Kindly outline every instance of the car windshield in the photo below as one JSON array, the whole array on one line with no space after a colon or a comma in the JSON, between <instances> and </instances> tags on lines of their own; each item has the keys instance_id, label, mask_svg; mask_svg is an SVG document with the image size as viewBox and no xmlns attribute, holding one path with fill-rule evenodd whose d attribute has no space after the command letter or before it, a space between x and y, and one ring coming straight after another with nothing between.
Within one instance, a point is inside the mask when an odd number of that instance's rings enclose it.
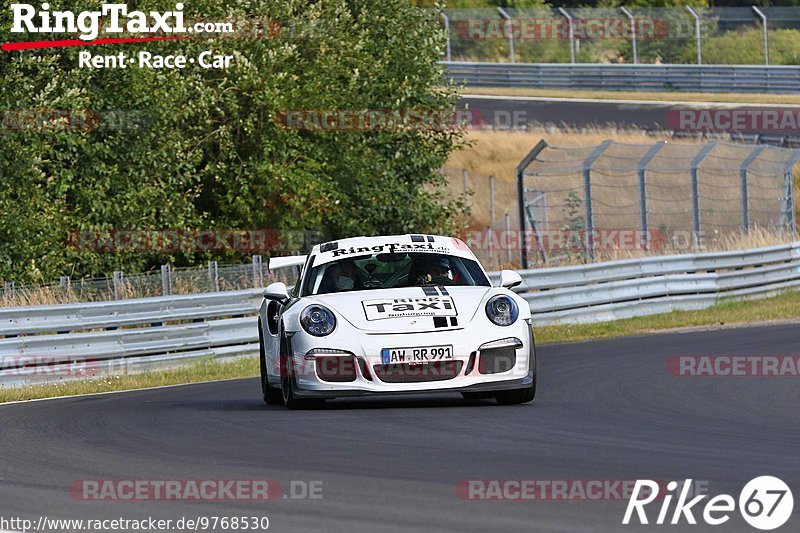
<instances>
[{"instance_id":1,"label":"car windshield","mask_svg":"<svg viewBox=\"0 0 800 533\"><path fill-rule=\"evenodd\" d=\"M344 258L312 268L304 283L303 295L313 295L365 290L431 285L452 286L490 286L491 284L476 261L451 255L424 253L381 253L353 258Z\"/></svg>"}]
</instances>

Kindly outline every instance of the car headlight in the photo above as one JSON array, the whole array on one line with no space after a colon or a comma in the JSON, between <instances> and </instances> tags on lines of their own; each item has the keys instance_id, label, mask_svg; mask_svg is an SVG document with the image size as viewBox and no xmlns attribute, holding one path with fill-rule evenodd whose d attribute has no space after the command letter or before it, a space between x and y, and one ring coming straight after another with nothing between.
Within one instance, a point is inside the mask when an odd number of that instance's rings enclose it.
<instances>
[{"instance_id":1,"label":"car headlight","mask_svg":"<svg viewBox=\"0 0 800 533\"><path fill-rule=\"evenodd\" d=\"M499 295L491 298L486 305L486 313L488 318L495 324L501 326L509 326L515 323L519 315L519 309L515 301L507 295Z\"/></svg>"},{"instance_id":2,"label":"car headlight","mask_svg":"<svg viewBox=\"0 0 800 533\"><path fill-rule=\"evenodd\" d=\"M311 335L317 337L321 337L326 336L332 333L336 326L336 320L334 314L326 307L319 305L310 305L303 310L300 316L300 322L304 330Z\"/></svg>"}]
</instances>

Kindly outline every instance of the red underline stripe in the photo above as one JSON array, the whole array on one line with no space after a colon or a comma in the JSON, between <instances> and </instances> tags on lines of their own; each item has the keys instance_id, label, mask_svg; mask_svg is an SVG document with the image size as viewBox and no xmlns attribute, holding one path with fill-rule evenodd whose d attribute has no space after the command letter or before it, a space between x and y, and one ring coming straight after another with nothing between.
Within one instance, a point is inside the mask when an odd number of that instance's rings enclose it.
<instances>
[{"instance_id":1,"label":"red underline stripe","mask_svg":"<svg viewBox=\"0 0 800 533\"><path fill-rule=\"evenodd\" d=\"M36 49L100 45L130 43L157 41L166 41L182 39L187 37L154 37L97 39L92 41L72 40L43 41L4 43L1 47L3 51L12 51Z\"/></svg>"}]
</instances>

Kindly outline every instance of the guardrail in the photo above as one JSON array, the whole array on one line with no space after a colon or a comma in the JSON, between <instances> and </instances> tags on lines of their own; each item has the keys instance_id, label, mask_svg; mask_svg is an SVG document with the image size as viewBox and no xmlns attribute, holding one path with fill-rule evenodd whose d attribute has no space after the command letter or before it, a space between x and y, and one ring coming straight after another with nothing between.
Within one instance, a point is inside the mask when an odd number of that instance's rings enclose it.
<instances>
[{"instance_id":1,"label":"guardrail","mask_svg":"<svg viewBox=\"0 0 800 533\"><path fill-rule=\"evenodd\" d=\"M443 62L449 76L457 83L472 86L520 87L556 89L578 89L644 91L730 92L747 93L800 93L800 66L706 65L687 65L667 64L663 65L625 64L545 64L466 62Z\"/></svg>"},{"instance_id":2,"label":"guardrail","mask_svg":"<svg viewBox=\"0 0 800 533\"><path fill-rule=\"evenodd\" d=\"M790 244L743 251L679 255L626 260L569 267L527 270L519 271L525 283L517 290L530 305L536 325L606 321L678 310L693 310L712 306L722 298L746 298L765 297L800 285L800 242ZM498 282L499 274L491 274L494 283Z\"/></svg>"},{"instance_id":3,"label":"guardrail","mask_svg":"<svg viewBox=\"0 0 800 533\"><path fill-rule=\"evenodd\" d=\"M124 374L173 366L206 357L221 358L253 355L257 353L258 341L255 315L262 297L261 289L82 304L0 309L0 386L14 386L81 378ZM568 267L519 271L525 283L515 290L530 304L535 325L604 321L669 311L697 309L712 306L724 297L747 298L764 297L800 285L800 241L790 244L743 251L652 257ZM272 269L297 267L304 260L301 256L274 261ZM495 285L499 280L499 272L489 275Z\"/></svg>"},{"instance_id":4,"label":"guardrail","mask_svg":"<svg viewBox=\"0 0 800 533\"><path fill-rule=\"evenodd\" d=\"M15 386L82 378L133 373L138 371L173 367L190 360L206 357L233 357L257 354L258 340L255 315L262 298L262 289L64 305L8 308L0 309L0 386Z\"/></svg>"}]
</instances>

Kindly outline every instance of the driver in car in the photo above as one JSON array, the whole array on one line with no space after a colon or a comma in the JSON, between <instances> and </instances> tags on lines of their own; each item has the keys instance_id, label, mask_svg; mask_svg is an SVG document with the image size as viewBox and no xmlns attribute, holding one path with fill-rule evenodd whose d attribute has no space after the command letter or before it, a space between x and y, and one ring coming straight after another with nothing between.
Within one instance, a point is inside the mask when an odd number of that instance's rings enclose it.
<instances>
[{"instance_id":1,"label":"driver in car","mask_svg":"<svg viewBox=\"0 0 800 533\"><path fill-rule=\"evenodd\" d=\"M357 272L355 263L351 260L343 260L336 265L338 267L334 274L334 279L337 291L348 291L353 289L356 283L357 277Z\"/></svg>"},{"instance_id":2,"label":"driver in car","mask_svg":"<svg viewBox=\"0 0 800 533\"><path fill-rule=\"evenodd\" d=\"M434 257L428 258L426 265L426 272L417 278L417 284L420 285L442 283L446 283L451 281L450 275L450 264L447 257L437 256L439 257Z\"/></svg>"}]
</instances>

